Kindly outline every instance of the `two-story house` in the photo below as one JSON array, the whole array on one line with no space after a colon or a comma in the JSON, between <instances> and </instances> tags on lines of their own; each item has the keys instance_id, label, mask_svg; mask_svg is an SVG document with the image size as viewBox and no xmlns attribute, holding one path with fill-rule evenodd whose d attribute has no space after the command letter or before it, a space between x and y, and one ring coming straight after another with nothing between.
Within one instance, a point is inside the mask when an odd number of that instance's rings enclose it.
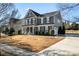
<instances>
[{"instance_id":1,"label":"two-story house","mask_svg":"<svg viewBox=\"0 0 79 59\"><path fill-rule=\"evenodd\" d=\"M40 14L30 9L29 9L25 17L22 21L23 21L22 28L22 32L25 34L37 34L42 33L40 34L44 33L43 34L50 32L52 34L53 34L52 31L54 31L54 35L58 35L58 28L63 25L62 18L60 12L61 11L56 11L42 14Z\"/></svg>"}]
</instances>

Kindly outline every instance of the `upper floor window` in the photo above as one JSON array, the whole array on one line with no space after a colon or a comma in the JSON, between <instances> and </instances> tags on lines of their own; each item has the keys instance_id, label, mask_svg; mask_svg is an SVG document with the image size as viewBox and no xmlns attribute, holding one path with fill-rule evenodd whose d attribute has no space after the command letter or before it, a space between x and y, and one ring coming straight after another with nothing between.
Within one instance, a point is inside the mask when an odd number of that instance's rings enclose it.
<instances>
[{"instance_id":1,"label":"upper floor window","mask_svg":"<svg viewBox=\"0 0 79 59\"><path fill-rule=\"evenodd\" d=\"M41 23L41 19L40 18L36 18L38 19L35 19L34 23L38 25L42 24Z\"/></svg>"},{"instance_id":2,"label":"upper floor window","mask_svg":"<svg viewBox=\"0 0 79 59\"><path fill-rule=\"evenodd\" d=\"M41 19L39 19L41 18L37 19L37 23L38 25L41 24Z\"/></svg>"},{"instance_id":3,"label":"upper floor window","mask_svg":"<svg viewBox=\"0 0 79 59\"><path fill-rule=\"evenodd\" d=\"M47 22L47 18L45 18L47 17L43 18L43 24L46 24Z\"/></svg>"},{"instance_id":4,"label":"upper floor window","mask_svg":"<svg viewBox=\"0 0 79 59\"><path fill-rule=\"evenodd\" d=\"M28 16L32 16L33 14L34 13L30 12L26 15Z\"/></svg>"},{"instance_id":5,"label":"upper floor window","mask_svg":"<svg viewBox=\"0 0 79 59\"><path fill-rule=\"evenodd\" d=\"M49 23L52 24L54 23L54 16L50 16L52 17L49 17Z\"/></svg>"},{"instance_id":6,"label":"upper floor window","mask_svg":"<svg viewBox=\"0 0 79 59\"><path fill-rule=\"evenodd\" d=\"M35 17L34 23L37 24L37 19Z\"/></svg>"},{"instance_id":7,"label":"upper floor window","mask_svg":"<svg viewBox=\"0 0 79 59\"><path fill-rule=\"evenodd\" d=\"M33 18L31 18L31 24L33 24Z\"/></svg>"},{"instance_id":8,"label":"upper floor window","mask_svg":"<svg viewBox=\"0 0 79 59\"><path fill-rule=\"evenodd\" d=\"M29 19L27 19L27 25L29 25Z\"/></svg>"}]
</instances>

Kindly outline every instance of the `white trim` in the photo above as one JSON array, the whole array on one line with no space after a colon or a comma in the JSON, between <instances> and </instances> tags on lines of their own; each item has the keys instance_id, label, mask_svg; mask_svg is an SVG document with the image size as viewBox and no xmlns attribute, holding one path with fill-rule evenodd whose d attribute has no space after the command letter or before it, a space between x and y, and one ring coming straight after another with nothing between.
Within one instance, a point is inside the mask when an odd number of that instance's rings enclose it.
<instances>
[{"instance_id":1,"label":"white trim","mask_svg":"<svg viewBox=\"0 0 79 59\"><path fill-rule=\"evenodd\" d=\"M35 24L35 18L33 18L33 24Z\"/></svg>"},{"instance_id":2,"label":"white trim","mask_svg":"<svg viewBox=\"0 0 79 59\"><path fill-rule=\"evenodd\" d=\"M49 23L49 17L45 17L47 18L47 23Z\"/></svg>"},{"instance_id":3,"label":"white trim","mask_svg":"<svg viewBox=\"0 0 79 59\"><path fill-rule=\"evenodd\" d=\"M40 26L38 26L38 31L40 31Z\"/></svg>"},{"instance_id":4,"label":"white trim","mask_svg":"<svg viewBox=\"0 0 79 59\"><path fill-rule=\"evenodd\" d=\"M54 24L55 22L55 15L54 17Z\"/></svg>"},{"instance_id":5,"label":"white trim","mask_svg":"<svg viewBox=\"0 0 79 59\"><path fill-rule=\"evenodd\" d=\"M43 17L41 17L41 24L43 24Z\"/></svg>"},{"instance_id":6,"label":"white trim","mask_svg":"<svg viewBox=\"0 0 79 59\"><path fill-rule=\"evenodd\" d=\"M27 18L25 21L25 25L27 25Z\"/></svg>"},{"instance_id":7,"label":"white trim","mask_svg":"<svg viewBox=\"0 0 79 59\"><path fill-rule=\"evenodd\" d=\"M48 26L45 26L45 30L48 30Z\"/></svg>"},{"instance_id":8,"label":"white trim","mask_svg":"<svg viewBox=\"0 0 79 59\"><path fill-rule=\"evenodd\" d=\"M31 18L29 18L29 24L31 24Z\"/></svg>"},{"instance_id":9,"label":"white trim","mask_svg":"<svg viewBox=\"0 0 79 59\"><path fill-rule=\"evenodd\" d=\"M30 11L30 13L33 13L29 15L33 15L32 14L36 17L38 17L29 9L26 15L27 17Z\"/></svg>"},{"instance_id":10,"label":"white trim","mask_svg":"<svg viewBox=\"0 0 79 59\"><path fill-rule=\"evenodd\" d=\"M58 35L58 27L54 27L54 35Z\"/></svg>"}]
</instances>

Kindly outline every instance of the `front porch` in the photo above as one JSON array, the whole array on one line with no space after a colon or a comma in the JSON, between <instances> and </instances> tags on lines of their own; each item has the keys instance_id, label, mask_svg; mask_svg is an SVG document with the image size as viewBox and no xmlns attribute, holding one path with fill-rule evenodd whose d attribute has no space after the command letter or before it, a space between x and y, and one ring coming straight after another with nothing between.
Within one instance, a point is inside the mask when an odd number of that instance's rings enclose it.
<instances>
[{"instance_id":1,"label":"front porch","mask_svg":"<svg viewBox=\"0 0 79 59\"><path fill-rule=\"evenodd\" d=\"M38 35L58 35L58 27L48 26L27 26L29 27L25 27L22 31L23 31L23 34L27 34Z\"/></svg>"}]
</instances>

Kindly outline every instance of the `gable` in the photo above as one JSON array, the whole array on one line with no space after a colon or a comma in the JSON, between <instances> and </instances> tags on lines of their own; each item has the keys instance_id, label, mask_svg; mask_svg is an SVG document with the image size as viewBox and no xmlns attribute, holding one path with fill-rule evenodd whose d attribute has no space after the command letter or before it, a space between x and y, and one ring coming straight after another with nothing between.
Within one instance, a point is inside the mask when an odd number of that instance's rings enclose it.
<instances>
[{"instance_id":1,"label":"gable","mask_svg":"<svg viewBox=\"0 0 79 59\"><path fill-rule=\"evenodd\" d=\"M33 11L29 10L27 13L26 17L36 17L36 16Z\"/></svg>"},{"instance_id":2,"label":"gable","mask_svg":"<svg viewBox=\"0 0 79 59\"><path fill-rule=\"evenodd\" d=\"M26 17L25 15L25 18L33 17L35 17L42 16L40 14L30 9L29 8L29 12L28 10Z\"/></svg>"}]
</instances>

